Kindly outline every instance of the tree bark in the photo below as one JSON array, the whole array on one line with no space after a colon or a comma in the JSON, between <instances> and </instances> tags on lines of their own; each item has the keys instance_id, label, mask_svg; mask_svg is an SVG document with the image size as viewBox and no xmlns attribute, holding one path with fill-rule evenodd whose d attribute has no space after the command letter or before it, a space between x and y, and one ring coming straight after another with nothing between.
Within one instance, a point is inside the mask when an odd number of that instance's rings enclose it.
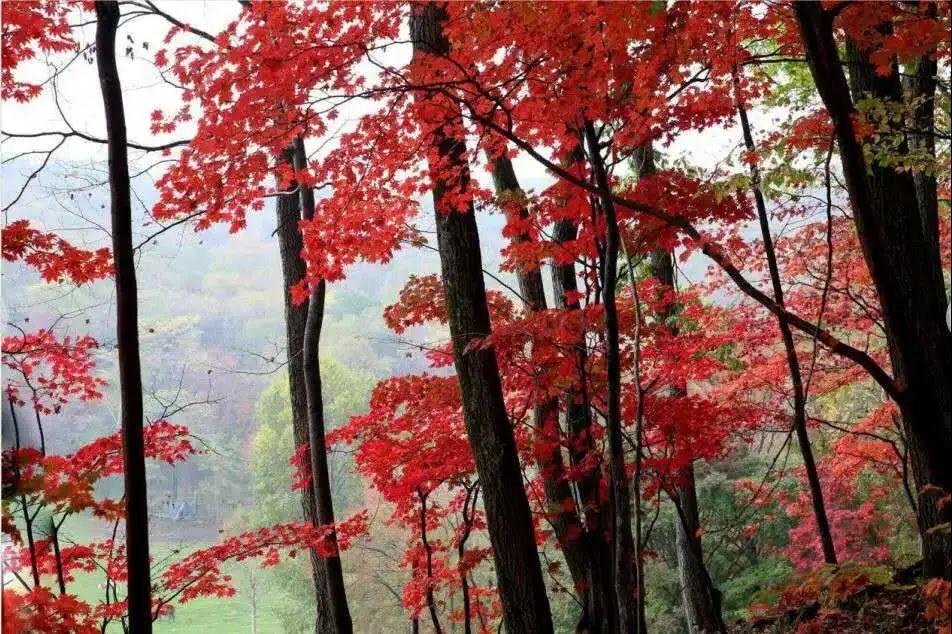
<instances>
[{"instance_id":1,"label":"tree bark","mask_svg":"<svg viewBox=\"0 0 952 634\"><path fill-rule=\"evenodd\" d=\"M831 117L837 137L845 180L863 253L879 297L896 385L896 401L901 411L915 479L920 495L918 523L922 532L924 568L927 575L950 577L950 540L947 532L932 529L950 518L937 507L937 494L922 491L928 484L952 492L952 396L952 336L945 322L946 298L939 254L924 226L933 224L933 217L921 217L914 175L874 162L869 164L852 125L857 112L840 60L833 32L833 14L814 3L798 2L795 9L808 62L819 93ZM903 94L895 66L889 76L878 76L866 53L850 45L852 58L850 78L855 95L873 97L889 103L900 103Z\"/></svg>"},{"instance_id":2,"label":"tree bark","mask_svg":"<svg viewBox=\"0 0 952 634\"><path fill-rule=\"evenodd\" d=\"M533 429L543 446L558 443L554 450L543 449L543 455L538 456L549 520L563 554L575 587L582 601L583 609L582 619L598 623L602 618L595 610L596 603L591 594L596 589L592 581L592 569L594 565L589 548L590 538L574 505L568 506L565 501L574 501L571 487L566 475L561 447L563 441L559 424L559 398L552 397L536 403L533 410ZM520 201L519 216L523 219L528 218L528 211L523 201L524 195L509 158L503 156L492 159L492 174L496 196L504 204L514 199ZM526 312L539 312L548 309L540 266L518 269L517 279ZM526 232L513 237L513 242L520 243L530 240Z\"/></svg>"},{"instance_id":3,"label":"tree bark","mask_svg":"<svg viewBox=\"0 0 952 634\"><path fill-rule=\"evenodd\" d=\"M465 139L456 137L441 128L432 132L432 146L440 159L429 164L433 177L433 195L443 284L466 429L483 492L487 526L493 551L506 631L523 633L552 632L553 626L543 578L537 554L530 509L524 488L513 431L507 414L495 351L492 346L471 347L471 343L484 340L491 332L484 282L478 233L472 201L462 210L449 205L445 199L448 191L465 192L469 189L469 172L465 152ZM409 22L415 58L449 53L449 44L442 31L447 11L433 2L413 9ZM458 110L445 125L455 127L459 122ZM452 168L452 180L447 182L443 168Z\"/></svg>"},{"instance_id":4,"label":"tree bark","mask_svg":"<svg viewBox=\"0 0 952 634\"><path fill-rule=\"evenodd\" d=\"M601 495L602 458L593 441L591 413L587 385L587 347L582 333L575 347L575 354L579 385L568 390L565 395L566 423L569 439L569 458L574 467L584 466L584 473L577 483L578 490L584 513L584 520L591 558L589 602L590 610L588 622L592 633L616 631L617 611L612 579L612 546L608 539L610 514L605 500ZM580 310L580 303L575 299L570 299L578 290L575 266L571 263L563 264L553 263L551 272L555 307L570 310ZM561 244L576 240L577 228L569 219L555 222L553 233L554 240Z\"/></svg>"},{"instance_id":5,"label":"tree bark","mask_svg":"<svg viewBox=\"0 0 952 634\"><path fill-rule=\"evenodd\" d=\"M913 130L910 141L913 148L924 154L928 160L934 161L936 156L935 135L935 95L937 88L937 79L938 67L934 49L919 58L903 78L903 89L915 105L909 124ZM934 172L921 169L913 169L913 175L920 215L927 244L941 259L938 222L938 203L936 178ZM937 5L931 2L917 2L921 12L929 19L936 19Z\"/></svg>"},{"instance_id":6,"label":"tree bark","mask_svg":"<svg viewBox=\"0 0 952 634\"><path fill-rule=\"evenodd\" d=\"M714 584L704 560L694 467L692 462L678 473L679 482L669 494L675 507L676 551L682 598L689 632L700 634L727 631L722 616L721 592ZM652 275L664 284L674 287L673 255L667 251L652 252L649 259ZM674 397L683 394L683 390L675 389Z\"/></svg>"},{"instance_id":7,"label":"tree bark","mask_svg":"<svg viewBox=\"0 0 952 634\"><path fill-rule=\"evenodd\" d=\"M610 464L610 501L612 512L612 575L617 604L618 632L646 632L644 614L644 590L636 571L639 567L635 559L635 545L632 538L632 512L629 494L630 484L626 470L621 413L620 337L616 301L617 270L620 241L617 219L607 172L601 157L598 136L591 121L584 121L584 131L588 148L588 157L600 195L599 204L606 226L601 266L602 296L605 318L605 359L608 393L606 424Z\"/></svg>"},{"instance_id":8,"label":"tree bark","mask_svg":"<svg viewBox=\"0 0 952 634\"><path fill-rule=\"evenodd\" d=\"M678 473L679 481L674 489L668 491L676 510L675 522L676 536L676 553L683 605L689 633L694 634L726 631L722 616L721 593L714 584L704 561L702 542L700 535L700 519L693 462ZM648 260L651 275L662 284L675 291L674 254L662 248L650 252ZM635 151L636 172L639 178L646 178L656 173L653 148L650 143ZM663 309L660 319L670 320L677 311L677 304L673 303ZM672 397L685 395L685 390L673 386ZM677 334L677 326L669 323L668 328L673 334Z\"/></svg>"},{"instance_id":9,"label":"tree bark","mask_svg":"<svg viewBox=\"0 0 952 634\"><path fill-rule=\"evenodd\" d=\"M343 577L341 560L337 549L336 530L332 527L335 521L328 465L319 353L320 340L324 314L326 283L322 280L310 291L302 345L302 363L307 405L308 430L317 523L322 526L331 526L330 537L335 549L335 554L323 558L327 595L335 633L340 634L350 634L353 630ZM315 210L313 190L303 186L300 190L301 208L305 219L313 218ZM307 158L302 138L295 141L293 157L295 169L300 170L306 169Z\"/></svg>"},{"instance_id":10,"label":"tree bark","mask_svg":"<svg viewBox=\"0 0 952 634\"><path fill-rule=\"evenodd\" d=\"M796 434L799 448L802 457L810 491L813 511L825 563L835 565L837 561L834 544L826 512L822 488L806 424L806 394L797 352L790 325L783 313L778 313L776 317L785 351L794 397L793 428ZM752 187L775 303L785 308L782 284L767 213L765 200L761 188L759 171L756 163L750 166ZM740 104L738 110L745 146L750 153L756 150L745 106Z\"/></svg>"},{"instance_id":11,"label":"tree bark","mask_svg":"<svg viewBox=\"0 0 952 634\"><path fill-rule=\"evenodd\" d=\"M421 504L420 521L420 530L421 540L426 556L426 573L427 577L426 598L427 606L434 629L435 634L443 634L443 629L439 620L433 589L433 572L432 549L427 537L426 506L427 495L418 489L418 495Z\"/></svg>"},{"instance_id":12,"label":"tree bark","mask_svg":"<svg viewBox=\"0 0 952 634\"><path fill-rule=\"evenodd\" d=\"M300 199L296 183L291 182L286 191L294 193L278 196L276 206L277 235L283 276L284 306L287 344L288 376L293 438L296 447L309 443L307 392L304 374L304 362L303 345L308 309L307 303L295 306L290 297L291 288L306 277L306 264L302 258L303 242L299 226L301 218ZM312 578L315 590L315 633L320 634L330 634L335 631L329 603L329 595L323 561L311 549ZM309 486L301 490L301 500L304 519L318 525L313 481L313 477ZM278 159L284 164L292 164L294 148L289 146ZM313 472L309 453L304 455L302 469L307 473Z\"/></svg>"},{"instance_id":13,"label":"tree bark","mask_svg":"<svg viewBox=\"0 0 952 634\"><path fill-rule=\"evenodd\" d=\"M458 562L462 562L466 552L466 543L472 531L478 498L478 482L467 489L467 495L464 501L462 512L463 531L458 543L457 550ZM465 570L458 564L460 571L460 583L463 606L463 620L464 634L472 634L472 612L469 581L468 576L469 572Z\"/></svg>"},{"instance_id":14,"label":"tree bark","mask_svg":"<svg viewBox=\"0 0 952 634\"><path fill-rule=\"evenodd\" d=\"M126 516L126 547L128 574L128 622L131 631L146 634L152 631L147 492L144 453L143 424L144 417L138 332L137 289L133 242L126 127L122 91L116 63L115 43L119 20L118 3L97 1L95 7L97 17L96 40L96 58L106 120L113 251L117 316L116 320L120 393Z\"/></svg>"}]
</instances>

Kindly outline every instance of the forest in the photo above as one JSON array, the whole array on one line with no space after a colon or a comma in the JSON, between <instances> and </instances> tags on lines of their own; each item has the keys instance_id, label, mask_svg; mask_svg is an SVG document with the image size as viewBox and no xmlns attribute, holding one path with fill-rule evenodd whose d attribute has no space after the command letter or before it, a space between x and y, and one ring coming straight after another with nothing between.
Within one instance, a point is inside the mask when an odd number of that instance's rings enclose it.
<instances>
[{"instance_id":1,"label":"forest","mask_svg":"<svg viewBox=\"0 0 952 634\"><path fill-rule=\"evenodd\" d=\"M183 0L5 0L0 7L2 35L2 534L0 568L3 633L219 632L545 634L952 632L952 216L952 3L944 0L349 1Z\"/></svg>"}]
</instances>

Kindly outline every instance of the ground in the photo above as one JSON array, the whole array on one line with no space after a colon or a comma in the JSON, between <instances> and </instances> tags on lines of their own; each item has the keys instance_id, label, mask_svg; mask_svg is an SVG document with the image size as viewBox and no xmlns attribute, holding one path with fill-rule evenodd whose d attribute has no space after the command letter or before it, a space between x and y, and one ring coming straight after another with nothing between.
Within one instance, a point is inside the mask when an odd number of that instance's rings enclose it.
<instances>
[{"instance_id":1,"label":"ground","mask_svg":"<svg viewBox=\"0 0 952 634\"><path fill-rule=\"evenodd\" d=\"M927 621L919 587L915 585L898 585L893 586L872 586L858 593L836 608L820 608L815 604L806 606L798 612L788 612L781 618L767 618L736 624L729 628L730 634L743 634L759 632L794 632L805 634L825 632L840 634L881 634L929 633L937 631L935 625Z\"/></svg>"},{"instance_id":2,"label":"ground","mask_svg":"<svg viewBox=\"0 0 952 634\"><path fill-rule=\"evenodd\" d=\"M256 569L258 579L256 594L256 632L281 632L282 628L274 610L285 598L264 580L269 570L261 570L253 563L226 563L223 570L232 576L236 594L227 600L215 597L196 600L177 606L174 621L163 619L155 623L154 632L161 633L209 632L209 628L216 632L252 632L251 581L249 570ZM150 528L152 533L151 554L159 570L162 561L189 551L213 544L219 536L218 529L194 522L169 522L154 520ZM78 595L81 599L97 602L104 591L102 573L78 574L76 581L70 584L69 591ZM73 531L65 536L78 542L102 536L103 526L97 522L81 517L75 517L68 527ZM117 625L109 628L108 632L121 632L121 628Z\"/></svg>"}]
</instances>

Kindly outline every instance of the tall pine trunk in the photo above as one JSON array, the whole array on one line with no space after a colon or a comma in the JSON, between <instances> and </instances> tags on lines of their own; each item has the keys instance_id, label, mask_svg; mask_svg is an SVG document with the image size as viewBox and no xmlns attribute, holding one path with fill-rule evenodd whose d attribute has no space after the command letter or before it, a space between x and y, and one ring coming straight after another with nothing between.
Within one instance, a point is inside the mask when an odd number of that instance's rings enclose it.
<instances>
[{"instance_id":1,"label":"tall pine trunk","mask_svg":"<svg viewBox=\"0 0 952 634\"><path fill-rule=\"evenodd\" d=\"M897 67L887 76L878 75L866 52L851 44L850 77L853 95L843 69L833 31L834 15L816 3L800 2L795 5L802 40L814 81L833 123L857 233L881 306L900 410L919 496L918 521L923 540L924 569L927 575L950 577L950 541L948 531L932 529L949 520L949 510L942 512L937 505L938 495L923 490L930 485L952 492L952 390L952 336L945 322L946 300L939 250L929 227L937 226L936 207L929 200L920 205L914 174L875 162L868 162L854 129L854 96L876 98L888 104L900 104L903 96ZM887 33L890 25L882 25L882 30Z\"/></svg>"},{"instance_id":2,"label":"tall pine trunk","mask_svg":"<svg viewBox=\"0 0 952 634\"><path fill-rule=\"evenodd\" d=\"M287 346L287 362L293 438L296 448L309 443L307 392L304 374L304 359L303 346L308 309L307 303L295 306L291 299L291 288L306 277L306 265L302 257L303 243L299 225L301 219L300 200L297 183L291 182L285 193L277 197L276 210L277 233L283 278L284 304ZM312 549L310 553L315 597L315 633L320 634L330 634L334 632L334 623L330 609L326 575L323 562ZM303 515L307 521L318 524L313 481L312 477L310 485L301 490L301 498ZM293 147L288 147L279 158L282 164L293 164ZM302 470L306 473L313 472L309 453L303 456Z\"/></svg>"},{"instance_id":3,"label":"tall pine trunk","mask_svg":"<svg viewBox=\"0 0 952 634\"><path fill-rule=\"evenodd\" d=\"M144 455L143 422L144 416L138 332L137 287L134 256L125 116L122 92L116 62L116 37L120 14L117 2L95 2L97 19L96 38L96 58L106 119L113 251L115 272L117 345L121 407L121 433L123 446L124 492L126 515L126 531L128 624L131 632L150 633L152 629L147 490Z\"/></svg>"},{"instance_id":4,"label":"tall pine trunk","mask_svg":"<svg viewBox=\"0 0 952 634\"><path fill-rule=\"evenodd\" d=\"M328 465L319 353L320 340L324 314L326 283L322 280L310 290L302 344L302 361L307 407L308 432L317 523L323 526L333 526L335 519ZM337 550L336 530L331 527L330 538L334 547L334 553L322 558L329 605L335 632L339 634L349 634L354 630L348 606L340 556ZM305 219L312 219L315 211L313 189L303 186L300 190L301 208ZM302 139L298 138L294 144L293 161L296 170L306 170L307 157Z\"/></svg>"},{"instance_id":5,"label":"tall pine trunk","mask_svg":"<svg viewBox=\"0 0 952 634\"><path fill-rule=\"evenodd\" d=\"M553 632L552 619L537 553L530 509L524 487L513 431L507 414L495 351L492 346L471 347L473 342L485 339L491 331L483 277L479 240L473 205L470 200L463 210L447 199L447 193L468 192L470 176L465 151L465 140L440 128L432 132L432 146L439 159L430 163L433 180L433 197L444 291L462 401L465 425L483 492L487 526L493 551L504 622L509 633ZM450 45L441 30L446 17L445 9L433 3L414 7L409 24L415 58L446 55ZM447 104L452 113L445 125L456 129L461 121L455 104Z\"/></svg>"}]
</instances>

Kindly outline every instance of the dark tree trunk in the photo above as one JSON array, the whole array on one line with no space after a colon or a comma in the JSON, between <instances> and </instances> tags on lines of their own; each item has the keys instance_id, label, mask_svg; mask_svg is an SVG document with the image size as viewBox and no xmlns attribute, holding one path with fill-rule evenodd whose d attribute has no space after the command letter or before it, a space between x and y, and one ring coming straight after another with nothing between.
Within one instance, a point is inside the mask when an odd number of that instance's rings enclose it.
<instances>
[{"instance_id":1,"label":"dark tree trunk","mask_svg":"<svg viewBox=\"0 0 952 634\"><path fill-rule=\"evenodd\" d=\"M436 129L431 141L441 161L430 166L434 176L433 195L443 284L462 400L465 425L483 492L488 530L493 551L504 622L509 633L553 632L552 620L537 552L530 509L522 481L522 475L513 432L506 410L495 351L492 346L470 347L471 342L483 340L491 331L483 276L478 232L472 203L462 210L449 207L445 199L447 190L466 191L469 187L469 172L465 154L465 140ZM415 8L411 16L410 29L415 57L448 54L449 44L442 32L442 23L446 18L445 9L431 3ZM440 169L453 169L454 179L451 183L441 179ZM457 114L447 125L458 125Z\"/></svg>"},{"instance_id":2,"label":"dark tree trunk","mask_svg":"<svg viewBox=\"0 0 952 634\"><path fill-rule=\"evenodd\" d=\"M317 524L330 527L335 521L328 465L319 353L320 336L323 323L326 285L322 279L311 291L308 303L302 345L302 361L307 407L308 431ZM348 634L354 630L348 606L339 551L333 555L322 558L323 562L328 599L335 632L339 634ZM300 188L301 208L305 219L312 219L316 207L312 188ZM306 169L306 154L303 142L300 138L295 142L293 158L295 168L301 170ZM336 530L331 529L330 537L336 549Z\"/></svg>"},{"instance_id":3,"label":"dark tree trunk","mask_svg":"<svg viewBox=\"0 0 952 634\"><path fill-rule=\"evenodd\" d=\"M37 554L33 528L35 514L31 514L26 496L21 489L21 482L22 474L19 467L20 452L22 448L20 430L13 396L8 393L7 402L9 406L14 436L14 448L15 452L12 461L13 487L8 491L4 488L3 495L9 498L11 494L19 493L20 502L24 523L24 531L27 536L28 550L33 583L33 588L39 588L41 582L37 558ZM9 486L6 481L3 487Z\"/></svg>"},{"instance_id":4,"label":"dark tree trunk","mask_svg":"<svg viewBox=\"0 0 952 634\"><path fill-rule=\"evenodd\" d=\"M692 462L678 474L679 481L669 494L676 509L675 525L676 531L676 552L683 605L689 633L694 634L726 631L722 616L721 593L715 586L704 561L702 543L700 535L700 518L697 498L694 468ZM652 276L671 289L675 289L674 261L672 253L664 249L652 251L649 255L649 265ZM638 150L635 157L637 175L640 179L656 174L652 145L648 144ZM677 303L662 308L661 318L670 321L677 311ZM682 396L685 392L679 387L674 387L671 396ZM669 323L668 328L675 335L678 330L676 324Z\"/></svg>"},{"instance_id":5,"label":"dark tree trunk","mask_svg":"<svg viewBox=\"0 0 952 634\"><path fill-rule=\"evenodd\" d=\"M577 510L563 502L574 500L570 484L566 477L564 461L561 449L562 441L558 418L559 412L558 396L535 403L533 413L533 426L538 439L546 446L558 442L558 447L538 457L549 520L563 554L575 587L583 603L583 618L595 622L600 621L600 615L594 612L595 603L592 599L592 562L588 547L589 537ZM529 217L524 201L524 196L510 160L505 156L491 159L493 163L492 172L496 196L504 204L520 200L519 216L524 219ZM516 276L526 312L538 312L548 309L540 267L519 269ZM529 241L529 235L524 233L512 238L517 243Z\"/></svg>"},{"instance_id":6,"label":"dark tree trunk","mask_svg":"<svg viewBox=\"0 0 952 634\"><path fill-rule=\"evenodd\" d=\"M600 491L602 464L600 452L594 445L587 384L587 351L585 339L580 333L575 352L579 385L565 394L566 424L569 437L569 457L573 466L585 468L585 472L576 485L583 508L586 536L589 541L590 563L589 622L592 633L616 631L617 610L611 575L612 567L612 547L606 536L611 528L608 524L609 513ZM552 264L552 275L554 303L558 309L580 310L578 299L570 299L578 290L575 264ZM561 244L573 241L577 238L577 228L570 220L560 220L555 223L553 230L554 241Z\"/></svg>"},{"instance_id":7,"label":"dark tree trunk","mask_svg":"<svg viewBox=\"0 0 952 634\"><path fill-rule=\"evenodd\" d=\"M126 546L128 573L128 622L131 632L149 633L152 629L150 569L148 535L148 514L143 432L143 403L138 334L137 291L133 243L126 127L122 92L116 62L115 43L119 20L119 7L116 2L95 2L97 19L96 38L96 57L105 113L108 147L108 177L110 188L111 216L117 316L116 320L120 393L126 516Z\"/></svg>"},{"instance_id":8,"label":"dark tree trunk","mask_svg":"<svg viewBox=\"0 0 952 634\"><path fill-rule=\"evenodd\" d=\"M303 242L299 227L301 218L300 201L296 183L290 183L287 190L290 194L278 196L276 207L277 234L283 275L284 306L287 343L288 374L293 436L296 447L309 443L307 396L304 368L303 345L308 309L307 303L295 306L291 300L290 289L306 277L306 264L302 258ZM335 631L329 603L326 575L323 562L312 549L310 553L315 596L315 633L320 634L330 634ZM306 520L318 524L313 483L312 477L311 485L302 490L302 511ZM293 147L288 147L279 158L283 164L293 164ZM302 467L305 473L312 472L310 454L305 454Z\"/></svg>"},{"instance_id":9,"label":"dark tree trunk","mask_svg":"<svg viewBox=\"0 0 952 634\"><path fill-rule=\"evenodd\" d=\"M462 509L463 533L459 540L457 553L458 557L458 562L462 562L466 552L466 543L472 531L478 498L478 482L467 489L467 495ZM463 605L463 620L464 634L472 634L472 612L469 581L468 577L469 571L460 568L460 582Z\"/></svg>"},{"instance_id":10,"label":"dark tree trunk","mask_svg":"<svg viewBox=\"0 0 952 634\"><path fill-rule=\"evenodd\" d=\"M684 468L679 475L681 482L677 489L673 500L677 511L675 520L676 536L676 552L681 590L688 630L692 634L707 634L726 631L721 612L721 593L713 584L703 559L702 541L699 535L700 527L693 464Z\"/></svg>"},{"instance_id":11,"label":"dark tree trunk","mask_svg":"<svg viewBox=\"0 0 952 634\"><path fill-rule=\"evenodd\" d=\"M676 551L682 598L689 632L693 634L720 632L727 631L722 616L721 593L715 586L704 561L699 511L693 463L678 472L679 481L673 491L669 491L676 510L675 524L676 532ZM663 251L652 253L649 261L653 276L663 283L673 287L673 255Z\"/></svg>"},{"instance_id":12,"label":"dark tree trunk","mask_svg":"<svg viewBox=\"0 0 952 634\"><path fill-rule=\"evenodd\" d=\"M593 124L586 120L584 127L589 159L600 195L599 205L606 227L601 265L602 298L605 315L605 358L608 398L606 424L610 465L610 496L612 512L612 575L617 604L618 632L646 632L643 607L644 603L644 589L638 578L635 546L632 536L632 512L629 494L630 484L626 469L621 413L620 337L616 301L617 270L620 241L617 219L607 172L601 157L599 141Z\"/></svg>"},{"instance_id":13,"label":"dark tree trunk","mask_svg":"<svg viewBox=\"0 0 952 634\"><path fill-rule=\"evenodd\" d=\"M435 634L443 634L443 629L439 620L433 589L433 572L432 549L427 536L426 511L426 503L427 495L418 490L418 495L421 503L420 522L420 531L421 539L426 555L426 573L427 577L426 598L427 606Z\"/></svg>"},{"instance_id":14,"label":"dark tree trunk","mask_svg":"<svg viewBox=\"0 0 952 634\"><path fill-rule=\"evenodd\" d=\"M860 242L880 301L898 395L896 400L902 415L915 480L920 493L918 522L922 532L925 573L950 577L950 539L947 531L930 529L950 520L938 507L936 494L922 491L928 484L952 492L952 391L952 336L945 322L946 298L938 249L925 227L934 225L932 205L919 205L914 175L885 165L867 162L861 143L855 137L852 120L856 113L833 33L833 15L816 3L800 2L795 7L803 44L818 91L832 119L837 137L843 170ZM903 98L897 71L885 77L877 75L865 52L850 46L852 57L850 78L854 92L897 104ZM930 217L921 217L921 207Z\"/></svg>"},{"instance_id":15,"label":"dark tree trunk","mask_svg":"<svg viewBox=\"0 0 952 634\"><path fill-rule=\"evenodd\" d=\"M825 508L824 498L806 423L806 394L797 352L790 325L783 313L777 313L777 321L785 351L792 385L794 400L793 424L809 485L814 516L825 563L836 565L837 561L833 540ZM765 201L760 184L759 170L756 164L751 164L752 185L761 233L771 281L774 300L781 307L785 307L781 277L773 244ZM750 152L756 151L745 106L739 105L738 110L746 149Z\"/></svg>"},{"instance_id":16,"label":"dark tree trunk","mask_svg":"<svg viewBox=\"0 0 952 634\"><path fill-rule=\"evenodd\" d=\"M910 141L913 148L922 153L930 160L935 160L935 101L938 68L934 49L918 59L903 78L904 90L915 105L909 124L913 131ZM920 215L923 225L924 237L930 248L941 258L939 237L937 184L934 171L915 169L913 173ZM919 2L920 11L929 19L935 19L937 11L936 3Z\"/></svg>"}]
</instances>

